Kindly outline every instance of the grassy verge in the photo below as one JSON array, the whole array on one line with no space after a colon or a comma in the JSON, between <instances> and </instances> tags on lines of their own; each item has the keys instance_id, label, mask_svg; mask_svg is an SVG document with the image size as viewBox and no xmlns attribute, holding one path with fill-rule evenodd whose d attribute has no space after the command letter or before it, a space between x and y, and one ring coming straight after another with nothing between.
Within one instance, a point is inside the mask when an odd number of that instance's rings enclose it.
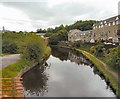
<instances>
[{"instance_id":1,"label":"grassy verge","mask_svg":"<svg viewBox=\"0 0 120 99\"><path fill-rule=\"evenodd\" d=\"M0 70L0 74L2 74L1 77L4 78L12 78L18 76L18 75L24 68L28 67L33 66L34 63L32 61L22 60L23 59L20 60L15 63L11 64L4 68L5 69ZM42 60L46 58L50 55L51 49L48 47L47 47L43 57Z\"/></svg>"},{"instance_id":2,"label":"grassy verge","mask_svg":"<svg viewBox=\"0 0 120 99\"><path fill-rule=\"evenodd\" d=\"M32 62L29 62L24 60L20 60L15 63L11 64L3 69L1 71L0 69L0 74L2 74L2 78L12 78L17 76L21 71L23 69L28 66L32 65Z\"/></svg>"},{"instance_id":3,"label":"grassy verge","mask_svg":"<svg viewBox=\"0 0 120 99\"><path fill-rule=\"evenodd\" d=\"M105 77L105 78L109 80L112 86L116 91L116 94L119 95L120 91L119 86L120 88L120 83L119 85L117 79L110 74L106 69L105 71L104 65L101 61L91 54L85 51L78 49L76 50L79 51L87 57L87 58L93 62L98 69Z\"/></svg>"},{"instance_id":4,"label":"grassy verge","mask_svg":"<svg viewBox=\"0 0 120 99\"><path fill-rule=\"evenodd\" d=\"M6 54L0 54L0 56L7 56L12 54L4 53Z\"/></svg>"}]
</instances>

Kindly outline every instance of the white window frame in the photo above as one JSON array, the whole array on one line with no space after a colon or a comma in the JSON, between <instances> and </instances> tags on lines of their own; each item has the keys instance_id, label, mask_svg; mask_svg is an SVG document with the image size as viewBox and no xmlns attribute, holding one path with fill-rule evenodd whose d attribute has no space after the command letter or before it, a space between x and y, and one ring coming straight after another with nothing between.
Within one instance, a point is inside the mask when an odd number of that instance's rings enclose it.
<instances>
[{"instance_id":1,"label":"white window frame","mask_svg":"<svg viewBox=\"0 0 120 99\"><path fill-rule=\"evenodd\" d=\"M114 20L113 25L116 25L116 22Z\"/></svg>"}]
</instances>

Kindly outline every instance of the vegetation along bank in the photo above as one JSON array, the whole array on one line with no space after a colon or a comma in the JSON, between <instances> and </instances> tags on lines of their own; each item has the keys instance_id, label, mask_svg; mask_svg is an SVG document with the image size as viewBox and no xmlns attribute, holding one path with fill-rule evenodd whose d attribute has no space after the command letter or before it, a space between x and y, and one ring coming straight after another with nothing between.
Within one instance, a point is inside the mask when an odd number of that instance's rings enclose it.
<instances>
[{"instance_id":1,"label":"vegetation along bank","mask_svg":"<svg viewBox=\"0 0 120 99\"><path fill-rule=\"evenodd\" d=\"M39 36L38 36L34 33L25 33L21 32L23 33L17 32L7 32L2 34L2 53L5 54L21 54L21 60L20 60L13 64L11 64L8 66L2 69L0 72L2 72L2 77L5 78L9 78L18 76L21 71L25 68L28 68L34 65L35 64L40 63L41 61L49 56L51 52L51 49L45 44L44 39Z\"/></svg>"},{"instance_id":2,"label":"vegetation along bank","mask_svg":"<svg viewBox=\"0 0 120 99\"><path fill-rule=\"evenodd\" d=\"M120 94L120 85L117 73L114 74L116 75L112 74L115 73L108 69L108 68L107 64L106 64L96 57L89 52L88 52L84 50L82 50L79 48L72 47L64 46L59 45L58 47L60 47L72 49L77 51L81 53L91 61L97 68L104 76L106 81L111 84L108 84L112 87L118 97Z\"/></svg>"},{"instance_id":3,"label":"vegetation along bank","mask_svg":"<svg viewBox=\"0 0 120 99\"><path fill-rule=\"evenodd\" d=\"M69 31L74 29L78 29L82 31L91 30L93 28L93 24L94 24L98 21L93 20L89 20L83 21L79 20L81 21L77 21L73 24L64 26L65 25L61 25L57 27L53 28L49 28L46 30L38 29L38 31L36 32L40 33L44 32L46 33L45 36L48 37L49 37L49 44L51 45L62 46L66 46L72 48L79 49L79 51L83 53L86 57L94 63L99 70L105 77L110 83L115 90L116 90L116 94L118 95L120 91L118 91L120 88L117 87L119 87L118 80L118 74L120 74L120 55L120 49L119 45L114 45L110 44L108 45L103 42L105 41L100 40L98 40L94 43L81 42L83 41L75 42L68 42L68 33Z\"/></svg>"}]
</instances>

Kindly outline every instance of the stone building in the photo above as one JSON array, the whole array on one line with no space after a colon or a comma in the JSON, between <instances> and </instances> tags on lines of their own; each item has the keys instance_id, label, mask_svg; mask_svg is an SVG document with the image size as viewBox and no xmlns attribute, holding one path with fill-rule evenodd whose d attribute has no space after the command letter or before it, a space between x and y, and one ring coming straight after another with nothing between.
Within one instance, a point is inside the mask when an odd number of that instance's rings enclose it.
<instances>
[{"instance_id":1,"label":"stone building","mask_svg":"<svg viewBox=\"0 0 120 99\"><path fill-rule=\"evenodd\" d=\"M93 29L91 30L83 31L77 30L79 29L70 30L68 33L68 41L72 42L77 41L89 42L93 43L98 40L102 40L111 42L116 43L120 41L120 14L119 16L115 16L107 19L105 20L100 21L93 25Z\"/></svg>"},{"instance_id":2,"label":"stone building","mask_svg":"<svg viewBox=\"0 0 120 99\"><path fill-rule=\"evenodd\" d=\"M79 35L81 31L77 29L73 29L75 30L70 30L68 33L68 41L70 42L74 42L79 40L79 38L80 40Z\"/></svg>"},{"instance_id":3,"label":"stone building","mask_svg":"<svg viewBox=\"0 0 120 99\"><path fill-rule=\"evenodd\" d=\"M93 36L95 40L102 40L107 41L116 42L120 41L120 15L118 16L112 17L105 20L103 20L93 25L93 35L95 36Z\"/></svg>"},{"instance_id":4,"label":"stone building","mask_svg":"<svg viewBox=\"0 0 120 99\"><path fill-rule=\"evenodd\" d=\"M89 42L93 41L92 38L92 30L82 31L81 31L77 29L73 29L75 30L70 30L68 33L68 41L72 42L79 41L85 42Z\"/></svg>"}]
</instances>

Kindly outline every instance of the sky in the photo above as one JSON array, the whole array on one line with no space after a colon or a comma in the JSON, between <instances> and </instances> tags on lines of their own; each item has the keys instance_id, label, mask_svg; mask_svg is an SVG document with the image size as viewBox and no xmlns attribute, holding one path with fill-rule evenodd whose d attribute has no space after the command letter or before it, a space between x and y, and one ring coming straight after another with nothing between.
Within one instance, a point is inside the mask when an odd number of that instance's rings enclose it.
<instances>
[{"instance_id":1,"label":"sky","mask_svg":"<svg viewBox=\"0 0 120 99\"><path fill-rule=\"evenodd\" d=\"M39 28L46 28L58 26L62 24L65 25L73 24L75 21L80 20L102 20L118 15L118 3L120 0L0 0L0 31L4 25L5 29L13 31L35 31Z\"/></svg>"}]
</instances>

